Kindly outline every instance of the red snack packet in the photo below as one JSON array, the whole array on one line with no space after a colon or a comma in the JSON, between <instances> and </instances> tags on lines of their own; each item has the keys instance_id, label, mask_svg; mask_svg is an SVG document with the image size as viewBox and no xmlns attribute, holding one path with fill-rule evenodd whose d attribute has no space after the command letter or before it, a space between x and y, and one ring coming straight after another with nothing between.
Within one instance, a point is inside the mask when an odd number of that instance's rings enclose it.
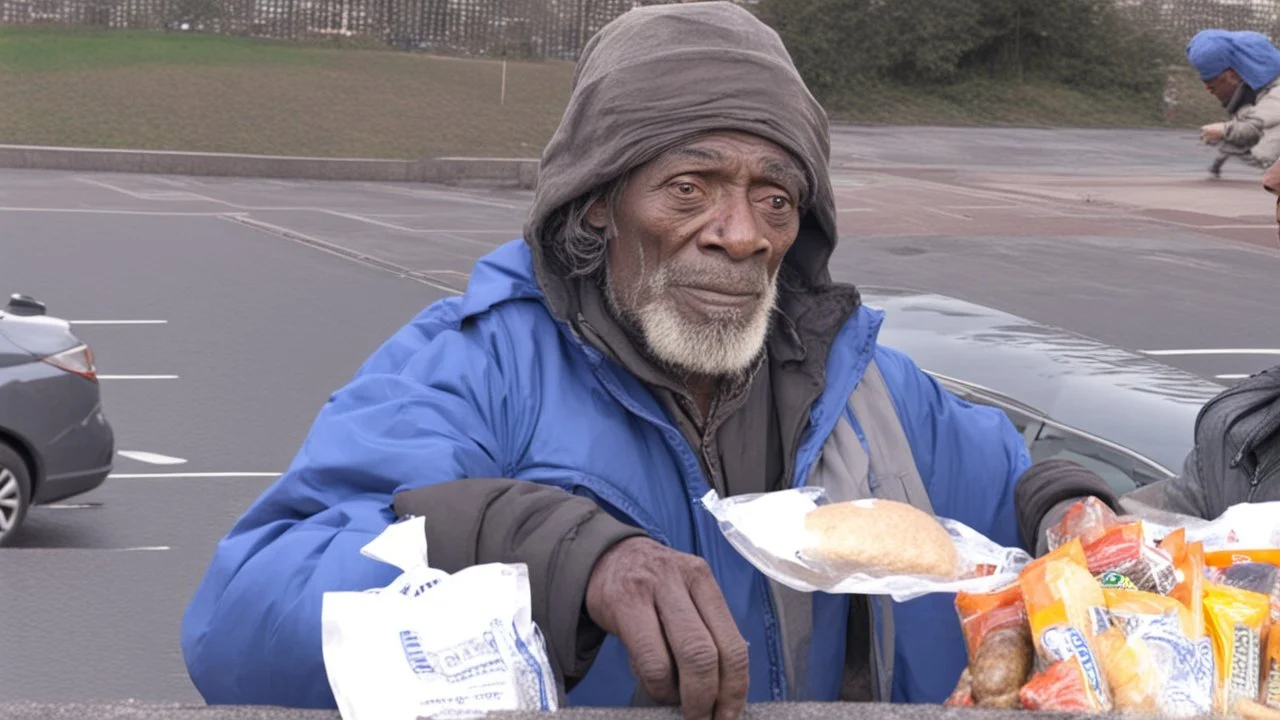
<instances>
[{"instance_id":1,"label":"red snack packet","mask_svg":"<svg viewBox=\"0 0 1280 720\"><path fill-rule=\"evenodd\" d=\"M1028 619L1020 585L1016 581L1003 588L985 593L957 592L955 603L965 638L970 662L974 661L978 649L989 633L1007 627L1026 626Z\"/></svg>"},{"instance_id":2,"label":"red snack packet","mask_svg":"<svg viewBox=\"0 0 1280 720\"><path fill-rule=\"evenodd\" d=\"M1079 711L1093 713L1099 711L1099 707L1093 702L1087 680L1078 663L1073 660L1054 662L1042 672L1032 677L1018 693L1023 709L1035 711Z\"/></svg>"},{"instance_id":3,"label":"red snack packet","mask_svg":"<svg viewBox=\"0 0 1280 720\"><path fill-rule=\"evenodd\" d=\"M1096 576L1105 573L1117 573L1128 578L1138 590L1166 595L1172 591L1177 583L1177 575L1172 558L1169 553L1147 543L1141 523L1125 523L1108 529L1090 543L1085 544L1084 550L1090 573Z\"/></svg>"},{"instance_id":4,"label":"red snack packet","mask_svg":"<svg viewBox=\"0 0 1280 720\"><path fill-rule=\"evenodd\" d=\"M1083 545L1087 545L1100 537L1103 533L1121 523L1111 508L1095 497L1088 497L1070 507L1057 524L1046 532L1046 537L1050 551L1054 550L1074 539L1079 539Z\"/></svg>"}]
</instances>

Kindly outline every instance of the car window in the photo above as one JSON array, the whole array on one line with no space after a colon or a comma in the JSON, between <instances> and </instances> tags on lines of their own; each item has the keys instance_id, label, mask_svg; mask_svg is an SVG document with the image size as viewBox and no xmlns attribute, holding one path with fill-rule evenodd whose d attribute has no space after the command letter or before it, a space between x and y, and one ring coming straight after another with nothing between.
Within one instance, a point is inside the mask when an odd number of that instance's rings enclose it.
<instances>
[{"instance_id":1,"label":"car window","mask_svg":"<svg viewBox=\"0 0 1280 720\"><path fill-rule=\"evenodd\" d=\"M1031 458L1036 462L1051 458L1059 458L1073 461L1095 472L1104 479L1117 494L1123 494L1142 486L1163 479L1163 475L1140 460L1083 435L1046 424L1041 430L1031 446Z\"/></svg>"},{"instance_id":2,"label":"car window","mask_svg":"<svg viewBox=\"0 0 1280 720\"><path fill-rule=\"evenodd\" d=\"M972 404L994 407L1004 412L1020 435L1024 436L1028 449L1040 426L1040 419L1016 408L1001 402L997 399L981 394L963 386L948 382L940 381L943 386L958 397Z\"/></svg>"}]
</instances>

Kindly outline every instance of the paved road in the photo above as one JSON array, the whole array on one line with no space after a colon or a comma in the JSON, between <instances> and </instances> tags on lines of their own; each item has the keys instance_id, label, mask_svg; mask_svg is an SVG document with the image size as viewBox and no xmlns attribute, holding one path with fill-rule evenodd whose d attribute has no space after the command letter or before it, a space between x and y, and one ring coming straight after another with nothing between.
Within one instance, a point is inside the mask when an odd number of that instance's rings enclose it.
<instances>
[{"instance_id":1,"label":"paved road","mask_svg":"<svg viewBox=\"0 0 1280 720\"><path fill-rule=\"evenodd\" d=\"M429 302L460 290L475 256L518 234L529 194L419 186L3 171L0 175L0 291L35 293L58 315L77 321L164 320L153 324L80 324L77 328L99 357L106 404L122 450L158 453L187 461L159 466L120 457L116 475L101 489L58 507L34 510L21 548L0 551L0 698L39 701L199 701L183 670L177 644L177 622L217 540L290 459L327 394L344 382L377 344ZM843 241L832 266L842 280L930 289L1000 307L1134 349L1277 348L1280 262L1271 203L1244 174L1211 186L1200 179L1200 157L1160 161L1182 142L1171 135L1143 136L923 131L915 144L904 144L903 130L839 131L834 144ZM1250 372L1278 361L1273 355L1170 356L1169 361L1210 377ZM1190 206L1208 192L1220 200L1179 219L1158 216L1162 205ZM1107 184L1132 190L1130 195L1083 200L1074 189ZM1072 170L1072 154L1095 159L1101 171Z\"/></svg>"}]
</instances>

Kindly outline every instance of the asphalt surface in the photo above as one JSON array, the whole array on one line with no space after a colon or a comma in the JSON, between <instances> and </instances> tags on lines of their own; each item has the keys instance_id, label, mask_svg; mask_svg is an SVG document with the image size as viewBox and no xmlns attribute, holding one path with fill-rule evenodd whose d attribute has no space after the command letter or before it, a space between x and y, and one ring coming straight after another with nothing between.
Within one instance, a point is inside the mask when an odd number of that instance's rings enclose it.
<instances>
[{"instance_id":1,"label":"asphalt surface","mask_svg":"<svg viewBox=\"0 0 1280 720\"><path fill-rule=\"evenodd\" d=\"M26 292L48 303L51 313L75 321L132 321L75 326L97 354L107 414L117 431L118 449L171 456L171 465L119 457L115 475L101 489L54 507L33 509L19 548L0 550L0 699L41 702L201 702L185 673L178 646L178 622L217 540L292 457L320 406L385 338L433 300L460 291L476 256L519 234L530 194L410 185L0 171L0 292ZM1280 350L1280 245L1276 241L1274 202L1243 167L1214 184L1202 177L1209 157L1181 134L881 129L837 131L832 144L842 237L832 270L840 280L932 290L993 306L1137 350ZM1211 378L1252 372L1280 361L1276 353L1165 356L1167 361Z\"/></svg>"}]
</instances>

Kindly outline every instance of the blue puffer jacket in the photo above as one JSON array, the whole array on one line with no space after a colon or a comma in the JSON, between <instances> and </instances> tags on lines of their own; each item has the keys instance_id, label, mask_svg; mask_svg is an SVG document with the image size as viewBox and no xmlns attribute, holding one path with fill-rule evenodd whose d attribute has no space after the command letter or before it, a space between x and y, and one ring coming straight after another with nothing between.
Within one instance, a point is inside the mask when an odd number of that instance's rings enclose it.
<instances>
[{"instance_id":1,"label":"blue puffer jacket","mask_svg":"<svg viewBox=\"0 0 1280 720\"><path fill-rule=\"evenodd\" d=\"M499 248L477 263L465 295L437 301L394 335L323 408L291 466L218 544L210 568L184 617L181 640L191 678L208 702L333 707L322 659L320 623L322 592L373 588L391 582L398 570L363 557L358 550L395 519L391 497L401 490L468 477L508 477L551 485L592 498L621 520L641 527L658 541L707 559L751 648L751 702L788 699L777 620L764 577L731 549L698 501L709 489L692 450L655 398L640 382L578 338L549 312L536 282L528 246L518 239ZM794 483L799 486L840 417L850 417L847 400L872 357L885 377L935 512L962 522L1006 546L1019 544L1012 499L1015 481L1030 463L1022 440L1002 412L966 403L946 392L902 354L875 344L883 313L863 306L853 314L831 347L826 384L801 443ZM950 595L933 595L896 606L894 701L939 702L949 693L965 663L964 645ZM811 698L837 699L843 663L847 597L817 595L809 682ZM634 687L624 649L610 637L587 676L569 696L574 703L625 705Z\"/></svg>"}]
</instances>

